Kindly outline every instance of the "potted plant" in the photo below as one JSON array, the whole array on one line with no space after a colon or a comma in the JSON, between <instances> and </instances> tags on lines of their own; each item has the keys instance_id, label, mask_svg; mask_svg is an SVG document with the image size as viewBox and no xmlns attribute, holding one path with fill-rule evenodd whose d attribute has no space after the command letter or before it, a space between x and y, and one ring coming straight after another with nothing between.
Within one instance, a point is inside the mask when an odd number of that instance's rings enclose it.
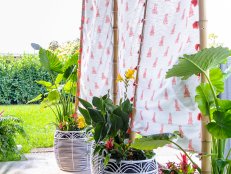
<instances>
[{"instance_id":1,"label":"potted plant","mask_svg":"<svg viewBox=\"0 0 231 174\"><path fill-rule=\"evenodd\" d=\"M87 135L85 129L86 125L84 117L80 115L78 115L74 109L74 99L76 92L77 71L78 65L77 66L78 58L78 51L74 54L64 62L61 62L57 56L57 55L50 51L40 48L39 55L40 60L41 64L48 72L50 76L51 81L36 81L38 84L43 85L46 89L46 93L40 94L28 103L40 101L42 106L50 108L56 116L56 120L55 124L57 129L54 136L54 150L56 159L60 169L67 171L79 171L79 172L90 169L90 163L89 165L91 144L86 141Z\"/></svg>"},{"instance_id":2,"label":"potted plant","mask_svg":"<svg viewBox=\"0 0 231 174\"><path fill-rule=\"evenodd\" d=\"M155 155L152 150L146 151L136 149L131 147L131 142L129 139L129 135L131 131L130 124L130 117L132 113L132 103L127 97L127 90L130 82L134 77L135 70L128 69L125 74L123 78L120 74L117 79L117 80L124 83L126 91L123 99L121 99L118 105L113 103L108 94L102 97L93 97L92 104L82 99L79 100L83 107L79 107L79 111L85 118L87 124L91 125L94 142L95 143L94 148L93 155L97 155L102 157L104 165L99 165L105 169L98 170L100 166L95 166L97 161L93 161L93 173L131 173L129 174L138 173L158 173L157 165L155 159Z\"/></svg>"},{"instance_id":3,"label":"potted plant","mask_svg":"<svg viewBox=\"0 0 231 174\"><path fill-rule=\"evenodd\" d=\"M21 120L15 117L9 116L3 116L3 111L1 111L0 114L0 156L0 162L7 161L11 161L20 160L21 158L21 154L20 150L17 145L15 139L17 134L21 134L24 138L26 136L25 132L21 124L22 122Z\"/></svg>"},{"instance_id":4,"label":"potted plant","mask_svg":"<svg viewBox=\"0 0 231 174\"><path fill-rule=\"evenodd\" d=\"M229 49L221 47L213 48L204 49L199 52L195 54L189 55L185 55L181 58L179 60L178 64L174 65L167 73L166 77L169 78L174 76L179 77L185 80L194 75L202 74L205 79L205 82L202 82L196 89L196 94L195 99L201 112L198 117L205 116L209 119L206 127L212 137L212 145L211 154L201 154L204 155L211 156L212 162L212 174L225 174L231 173L231 165L229 157L231 152L231 148L225 157L225 143L228 138L231 138L231 100L223 100L219 99L219 94L224 91L224 81L230 73L230 69L226 71L228 73L223 73L220 68L220 65L226 62L228 58L231 54Z\"/></svg>"}]
</instances>

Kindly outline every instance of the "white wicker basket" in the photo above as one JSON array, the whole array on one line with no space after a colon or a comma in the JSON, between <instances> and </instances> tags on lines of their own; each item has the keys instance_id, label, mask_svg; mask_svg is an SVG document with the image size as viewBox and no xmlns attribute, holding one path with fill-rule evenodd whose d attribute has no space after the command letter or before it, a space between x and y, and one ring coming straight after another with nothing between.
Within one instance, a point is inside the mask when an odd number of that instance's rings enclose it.
<instances>
[{"instance_id":1,"label":"white wicker basket","mask_svg":"<svg viewBox=\"0 0 231 174\"><path fill-rule=\"evenodd\" d=\"M87 141L87 135L85 131L62 131L56 130L54 138L54 149L56 160L60 169L62 170L69 171L81 172L82 171L90 170L90 159L91 149L92 143L88 142Z\"/></svg>"}]
</instances>

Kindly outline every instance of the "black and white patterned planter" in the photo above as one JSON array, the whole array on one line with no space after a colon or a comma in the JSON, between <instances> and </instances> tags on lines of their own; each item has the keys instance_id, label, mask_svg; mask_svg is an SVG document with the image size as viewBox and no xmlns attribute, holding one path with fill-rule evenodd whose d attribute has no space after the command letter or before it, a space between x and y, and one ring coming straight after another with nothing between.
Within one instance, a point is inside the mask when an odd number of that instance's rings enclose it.
<instances>
[{"instance_id":1,"label":"black and white patterned planter","mask_svg":"<svg viewBox=\"0 0 231 174\"><path fill-rule=\"evenodd\" d=\"M88 142L87 141L87 135L85 131L62 131L56 130L54 138L54 150L57 163L60 169L66 171L73 171L78 172L90 170L90 159L92 143Z\"/></svg>"},{"instance_id":2,"label":"black and white patterned planter","mask_svg":"<svg viewBox=\"0 0 231 174\"><path fill-rule=\"evenodd\" d=\"M98 156L94 156L91 160L92 164L91 169L93 174L158 174L158 165L154 156L152 159L132 161L124 161L124 160L119 163L116 162L116 160L112 159L111 158L107 166L104 168L103 162L103 158Z\"/></svg>"}]
</instances>

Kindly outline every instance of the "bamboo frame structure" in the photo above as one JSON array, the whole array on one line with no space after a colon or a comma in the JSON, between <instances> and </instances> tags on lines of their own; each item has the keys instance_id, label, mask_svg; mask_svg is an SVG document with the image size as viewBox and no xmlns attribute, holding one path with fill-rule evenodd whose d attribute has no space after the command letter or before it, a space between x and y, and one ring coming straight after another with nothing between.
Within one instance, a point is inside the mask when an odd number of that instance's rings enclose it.
<instances>
[{"instance_id":1,"label":"bamboo frame structure","mask_svg":"<svg viewBox=\"0 0 231 174\"><path fill-rule=\"evenodd\" d=\"M80 84L81 70L81 66L82 52L83 42L82 44L83 40L82 42L83 38L83 25L84 21L82 20L81 21L81 27L80 42L80 47L79 58L78 63L77 78L77 82L75 101L75 113L79 113L77 111L78 109L79 101L78 97L79 99L80 89ZM82 16L81 16L82 18L80 19L83 19L83 17L85 13L85 0L82 0Z\"/></svg>"},{"instance_id":2,"label":"bamboo frame structure","mask_svg":"<svg viewBox=\"0 0 231 174\"><path fill-rule=\"evenodd\" d=\"M135 118L136 113L136 109L137 93L137 88L139 80L139 68L141 60L142 49L143 45L143 39L145 27L146 19L147 6L148 0L145 0L144 11L143 20L143 24L141 33L142 33L141 35L141 39L140 43L139 52L138 58L137 69L135 83L134 101L134 105L132 113L131 122L132 123L133 123ZM130 135L130 140L133 141L135 140L135 137L136 133L132 131Z\"/></svg>"},{"instance_id":3,"label":"bamboo frame structure","mask_svg":"<svg viewBox=\"0 0 231 174\"><path fill-rule=\"evenodd\" d=\"M206 125L208 122L209 117L207 116L203 116L201 122L202 128L201 126L202 141L201 139L202 146L201 150L202 154L202 158L201 163L202 174L211 174L212 167L211 164L211 156L208 156L208 154L211 154L212 138L208 131L206 127ZM207 21L206 8L206 4L207 0L199 0L199 17L200 35L200 49L203 49L207 47ZM206 80L204 76L202 76L202 78L201 82L206 82Z\"/></svg>"},{"instance_id":4,"label":"bamboo frame structure","mask_svg":"<svg viewBox=\"0 0 231 174\"><path fill-rule=\"evenodd\" d=\"M113 48L113 77L112 75L113 79L113 100L114 104L117 104L118 87L117 79L118 73L118 4L117 0L114 0L113 11L113 37L114 41Z\"/></svg>"}]
</instances>

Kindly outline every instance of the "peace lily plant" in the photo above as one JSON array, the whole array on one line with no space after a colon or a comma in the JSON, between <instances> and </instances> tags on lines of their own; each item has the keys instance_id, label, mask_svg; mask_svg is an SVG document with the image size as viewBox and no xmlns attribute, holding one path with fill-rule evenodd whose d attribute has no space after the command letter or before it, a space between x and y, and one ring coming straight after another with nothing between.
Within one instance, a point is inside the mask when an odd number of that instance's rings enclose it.
<instances>
[{"instance_id":1,"label":"peace lily plant","mask_svg":"<svg viewBox=\"0 0 231 174\"><path fill-rule=\"evenodd\" d=\"M223 73L220 68L220 65L225 63L227 59L231 54L229 49L221 47L213 48L204 49L196 54L188 55L184 55L179 61L173 68L168 71L166 77L169 78L174 76L179 77L183 80L185 80L194 75L202 74L206 80L199 85L196 89L196 93L195 100L203 116L208 117L209 121L206 126L208 130L212 137L212 145L211 154L201 154L211 156L212 162L212 170L213 174L227 174L231 173L231 161L229 158L231 152L230 148L227 155L224 154L225 150L225 144L229 137L231 138L231 100L223 100L219 98L219 94L221 94L224 90L224 80L228 77L228 73ZM226 71L230 73L230 70Z\"/></svg>"}]
</instances>

